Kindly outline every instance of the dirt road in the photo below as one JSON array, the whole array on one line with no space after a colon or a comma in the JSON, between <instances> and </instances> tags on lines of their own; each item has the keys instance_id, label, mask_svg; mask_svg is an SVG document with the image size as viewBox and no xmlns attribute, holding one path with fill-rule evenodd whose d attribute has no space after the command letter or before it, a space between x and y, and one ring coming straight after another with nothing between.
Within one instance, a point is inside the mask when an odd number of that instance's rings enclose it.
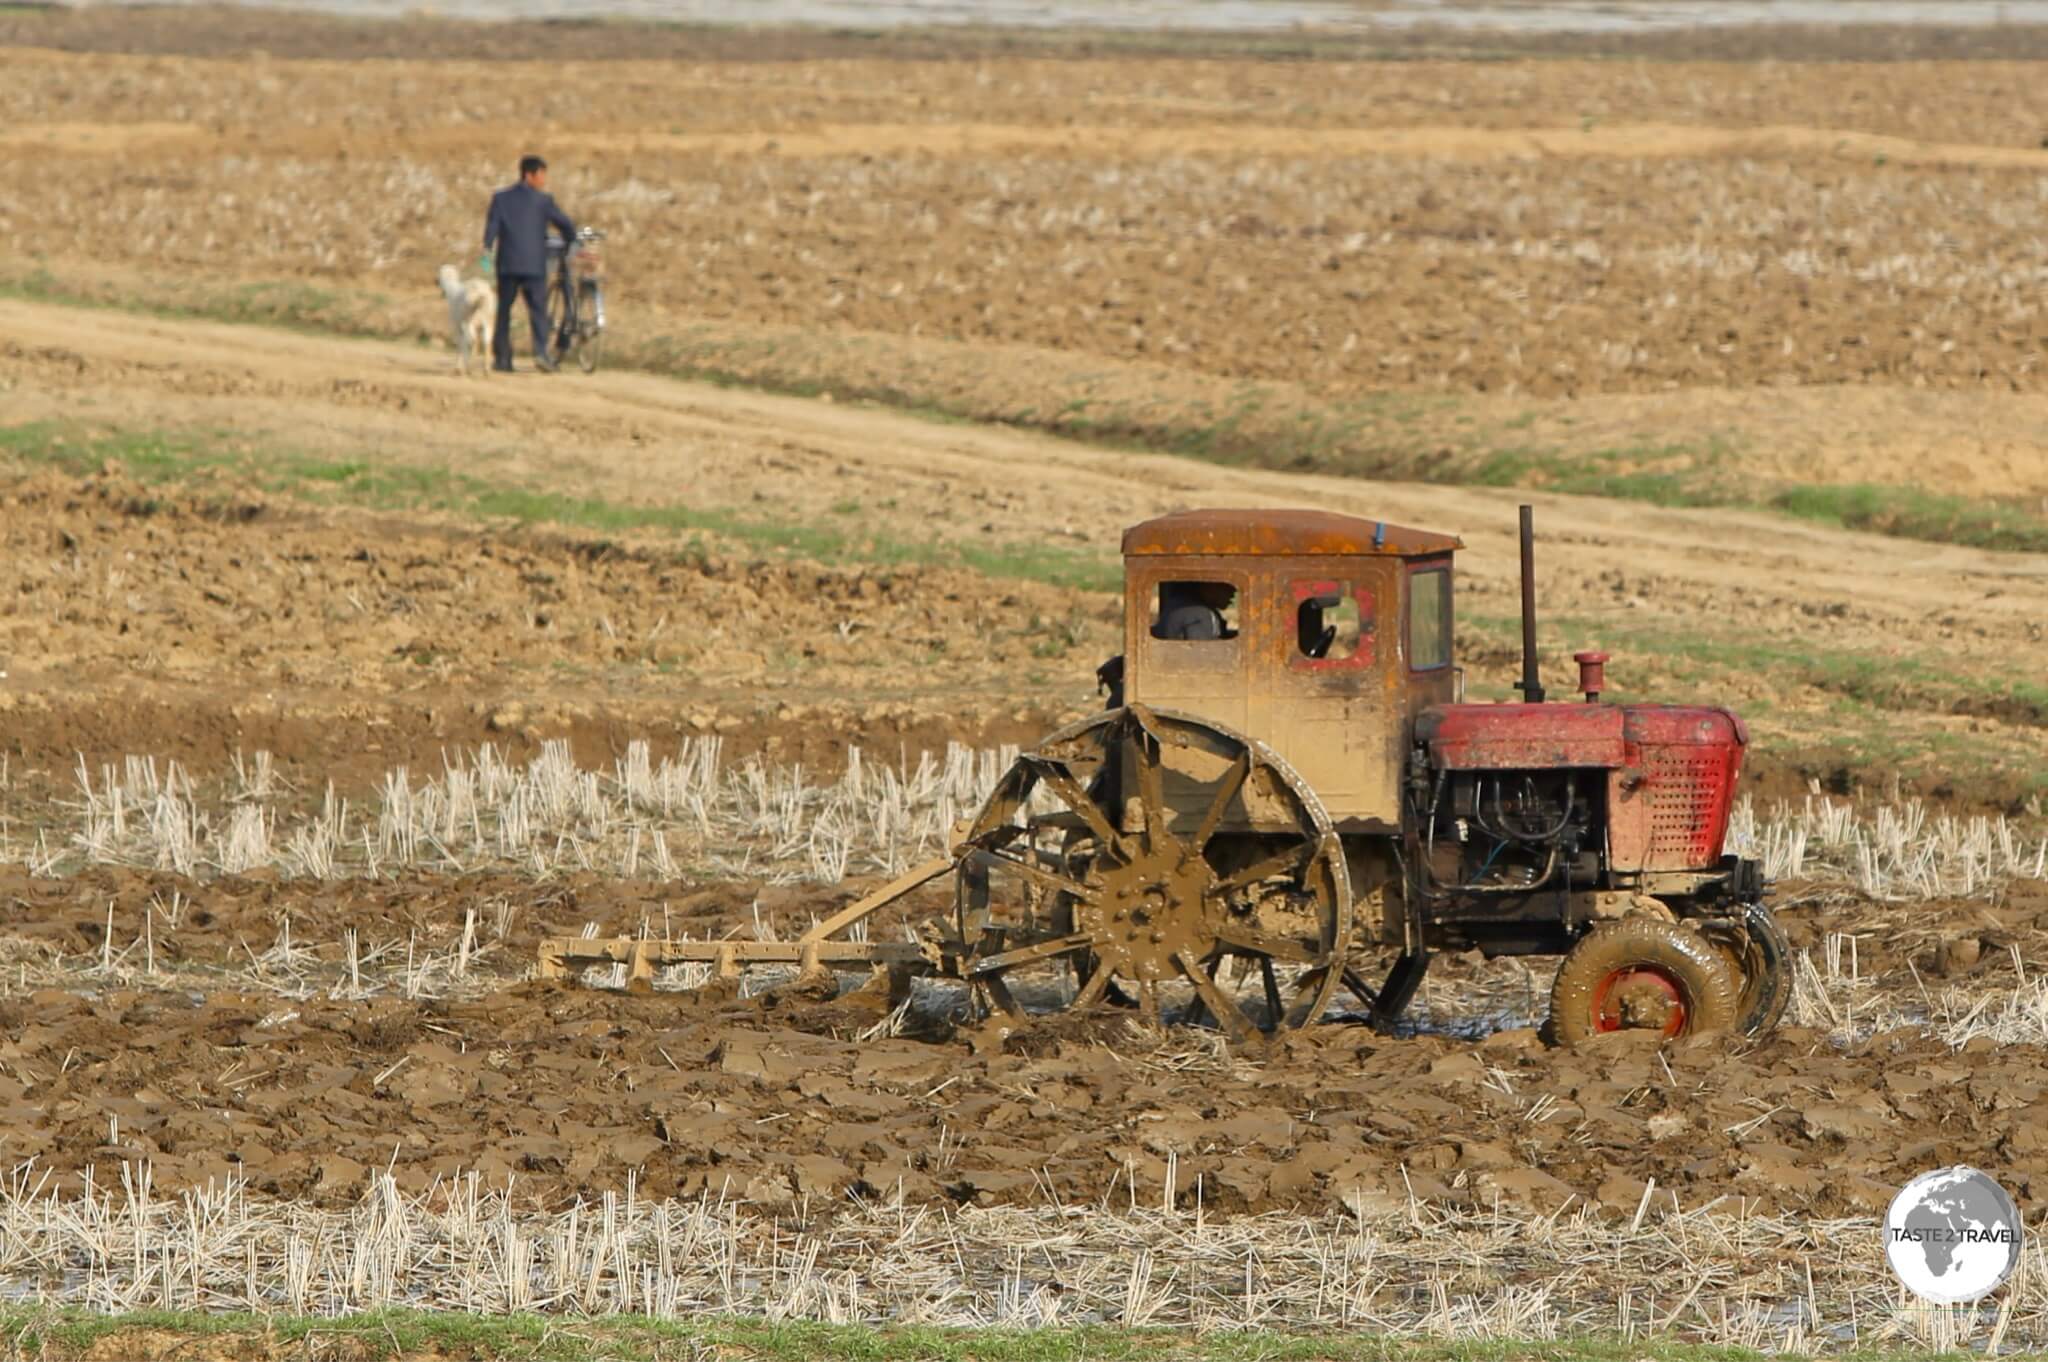
<instances>
[{"instance_id":1,"label":"dirt road","mask_svg":"<svg viewBox=\"0 0 2048 1362\"><path fill-rule=\"evenodd\" d=\"M1514 568L1514 506L1531 493L1284 474L1085 446L1028 433L930 422L890 411L699 385L631 373L459 380L442 353L409 346L0 301L0 372L14 420L81 419L126 427L226 429L259 444L312 452L343 450L393 464L455 467L553 490L640 504L686 504L772 519L822 519L856 501L861 524L910 536L993 543L1047 539L1112 555L1122 527L1150 515L1189 505L1311 505L1462 534L1464 590L1483 609L1504 610ZM1544 604L1563 613L1624 607L1670 618L1741 617L1761 637L1952 652L1963 663L2048 673L2048 557L1891 540L1750 512L1664 508L1606 499L1534 494L1543 528Z\"/></svg>"}]
</instances>

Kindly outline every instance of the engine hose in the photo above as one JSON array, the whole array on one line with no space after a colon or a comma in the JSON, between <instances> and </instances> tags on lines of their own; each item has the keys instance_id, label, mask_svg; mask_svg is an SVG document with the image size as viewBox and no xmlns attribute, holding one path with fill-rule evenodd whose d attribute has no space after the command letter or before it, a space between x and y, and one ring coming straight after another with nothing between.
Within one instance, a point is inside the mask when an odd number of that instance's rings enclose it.
<instances>
[{"instance_id":1,"label":"engine hose","mask_svg":"<svg viewBox=\"0 0 2048 1362\"><path fill-rule=\"evenodd\" d=\"M1539 836L1503 832L1490 826L1483 812L1484 798L1475 800L1474 820L1482 831L1493 837L1495 845L1478 872L1482 876L1509 843L1546 844L1547 856L1542 871L1526 885L1516 886L1483 885L1476 882L1444 884L1435 879L1434 862L1437 816L1449 772L1438 771L1424 817L1424 854L1419 870L1425 889L1435 893L1507 894L1530 892L1550 879L1559 864L1559 850L1556 839L1569 824L1576 806L1573 786L1567 781L1564 814L1553 828ZM1506 814L1500 800L1498 777L1493 784L1496 813L1505 822Z\"/></svg>"},{"instance_id":2,"label":"engine hose","mask_svg":"<svg viewBox=\"0 0 2048 1362\"><path fill-rule=\"evenodd\" d=\"M1433 863L1437 816L1449 771L1439 769L1423 820L1425 831L1424 861L1423 866L1424 874L1434 880L1431 867Z\"/></svg>"},{"instance_id":3,"label":"engine hose","mask_svg":"<svg viewBox=\"0 0 2048 1362\"><path fill-rule=\"evenodd\" d=\"M1494 895L1530 893L1548 881L1557 868L1559 861L1557 849L1554 845L1550 850L1542 871L1526 885L1485 885L1477 883L1455 884L1438 886L1442 891Z\"/></svg>"},{"instance_id":4,"label":"engine hose","mask_svg":"<svg viewBox=\"0 0 2048 1362\"><path fill-rule=\"evenodd\" d=\"M1506 828L1507 818L1500 792L1500 782L1497 776L1492 785L1495 812L1503 827L1497 828L1487 823L1484 814L1484 795L1475 802L1475 819L1483 830L1500 840L1531 844L1551 844L1569 826L1575 807L1575 791L1571 781L1566 779L1564 807L1559 820L1551 827L1539 833L1517 832Z\"/></svg>"}]
</instances>

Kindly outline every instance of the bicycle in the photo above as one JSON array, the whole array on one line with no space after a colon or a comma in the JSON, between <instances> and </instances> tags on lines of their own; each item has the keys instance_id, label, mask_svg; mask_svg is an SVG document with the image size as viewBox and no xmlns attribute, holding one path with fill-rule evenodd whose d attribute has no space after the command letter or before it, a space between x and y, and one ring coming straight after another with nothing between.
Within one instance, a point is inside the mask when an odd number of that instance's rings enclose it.
<instances>
[{"instance_id":1,"label":"bicycle","mask_svg":"<svg viewBox=\"0 0 2048 1362\"><path fill-rule=\"evenodd\" d=\"M548 243L549 258L554 263L545 299L549 333L554 338L553 353L558 363L573 357L584 373L594 372L601 357L606 326L603 290L604 261L599 245L604 239L605 233L587 227L578 230L574 243L551 237Z\"/></svg>"}]
</instances>

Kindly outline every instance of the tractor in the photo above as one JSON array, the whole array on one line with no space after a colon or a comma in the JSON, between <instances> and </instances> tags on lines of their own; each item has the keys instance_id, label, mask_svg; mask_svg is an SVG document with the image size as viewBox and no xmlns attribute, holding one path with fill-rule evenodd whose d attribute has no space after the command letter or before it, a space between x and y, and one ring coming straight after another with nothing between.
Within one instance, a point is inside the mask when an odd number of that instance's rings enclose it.
<instances>
[{"instance_id":1,"label":"tractor","mask_svg":"<svg viewBox=\"0 0 2048 1362\"><path fill-rule=\"evenodd\" d=\"M1538 677L1532 522L1521 508L1522 672L1516 702L1467 702L1454 646L1454 536L1310 510L1189 510L1143 522L1124 533L1124 652L1097 672L1109 705L1022 753L941 857L833 914L794 942L552 939L541 944L543 976L620 963L644 987L661 966L700 960L731 976L747 965L871 966L901 992L917 973L961 979L977 1015L1014 1018L1065 1008L1124 1005L1148 1020L1210 1023L1242 1041L1346 1014L1392 1031L1415 996L1434 953L1560 956L1548 1024L1561 1044L1616 1030L1762 1032L1777 1023L1789 998L1788 944L1766 904L1760 865L1724 851L1747 729L1724 707L1603 702L1605 653L1577 653L1579 699L1550 702ZM911 941L846 940L846 929L950 872L953 910Z\"/></svg>"}]
</instances>

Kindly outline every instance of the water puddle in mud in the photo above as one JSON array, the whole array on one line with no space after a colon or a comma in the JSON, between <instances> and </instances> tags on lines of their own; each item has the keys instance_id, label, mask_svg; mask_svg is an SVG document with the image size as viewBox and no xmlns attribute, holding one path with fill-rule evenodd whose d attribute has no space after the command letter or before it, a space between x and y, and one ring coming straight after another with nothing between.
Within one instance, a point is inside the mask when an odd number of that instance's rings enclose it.
<instances>
[{"instance_id":1,"label":"water puddle in mud","mask_svg":"<svg viewBox=\"0 0 2048 1362\"><path fill-rule=\"evenodd\" d=\"M1399 1038L1435 1036L1472 1043L1504 1031L1539 1028L1547 1016L1547 997L1523 983L1455 987L1436 997L1418 997L1390 1033ZM904 1008L876 1033L938 1034L970 1020L970 1005L964 983L947 978L921 977L914 980ZM1073 998L1073 981L1048 975L1011 981L1015 997L1030 1015L1050 1015L1062 1012ZM790 986L798 976L794 967L756 967L747 970L736 991L739 998L760 997ZM708 968L683 966L659 971L653 985L660 992L687 993L707 982ZM1161 1006L1169 1022L1180 1021L1193 1010L1193 990L1168 984L1161 989ZM625 988L624 965L592 967L581 979L586 986L616 990ZM1338 1024L1366 1025L1370 1017L1340 1001L1323 1014L1322 1021ZM870 981L866 974L842 970L838 975L838 998L846 998Z\"/></svg>"}]
</instances>

